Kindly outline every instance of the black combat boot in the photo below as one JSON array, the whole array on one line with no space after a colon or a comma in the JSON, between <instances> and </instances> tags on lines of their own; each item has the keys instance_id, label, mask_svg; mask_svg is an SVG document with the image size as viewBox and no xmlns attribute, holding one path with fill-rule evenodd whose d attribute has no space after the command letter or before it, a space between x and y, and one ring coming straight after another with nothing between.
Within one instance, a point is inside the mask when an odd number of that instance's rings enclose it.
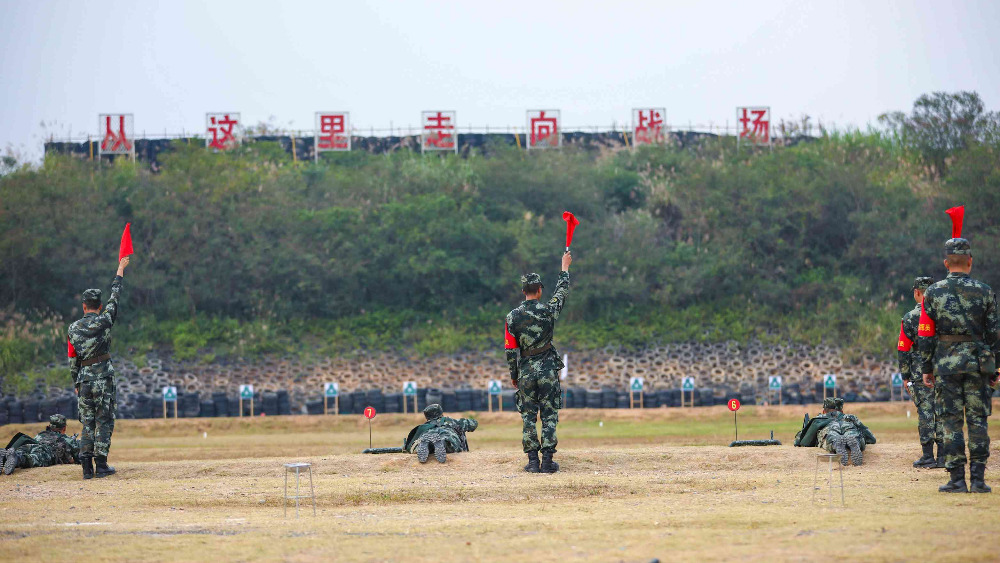
<instances>
[{"instance_id":1,"label":"black combat boot","mask_svg":"<svg viewBox=\"0 0 1000 563\"><path fill-rule=\"evenodd\" d=\"M945 455L943 442L937 442L937 453L936 464L929 468L946 468L945 461Z\"/></svg>"},{"instance_id":2,"label":"black combat boot","mask_svg":"<svg viewBox=\"0 0 1000 563\"><path fill-rule=\"evenodd\" d=\"M963 465L950 469L951 480L947 483L939 488L939 492L954 493L969 493L965 479L965 467Z\"/></svg>"},{"instance_id":3,"label":"black combat boot","mask_svg":"<svg viewBox=\"0 0 1000 563\"><path fill-rule=\"evenodd\" d=\"M416 447L416 452L418 456L418 461L422 464L427 462L429 457L429 443L425 440L421 440Z\"/></svg>"},{"instance_id":4,"label":"black combat boot","mask_svg":"<svg viewBox=\"0 0 1000 563\"><path fill-rule=\"evenodd\" d=\"M970 476L971 486L968 492L975 493L991 493L991 487L987 486L984 481L984 477L986 465L981 462L970 462Z\"/></svg>"},{"instance_id":5,"label":"black combat boot","mask_svg":"<svg viewBox=\"0 0 1000 563\"><path fill-rule=\"evenodd\" d=\"M931 442L922 445L923 452L921 457L917 460L913 462L913 467L917 468L926 467L934 467L938 464L934 457L933 447L935 443Z\"/></svg>"},{"instance_id":6,"label":"black combat boot","mask_svg":"<svg viewBox=\"0 0 1000 563\"><path fill-rule=\"evenodd\" d=\"M93 478L94 474L93 461L93 454L80 454L80 462L82 466L84 479L89 479Z\"/></svg>"},{"instance_id":7,"label":"black combat boot","mask_svg":"<svg viewBox=\"0 0 1000 563\"><path fill-rule=\"evenodd\" d=\"M23 454L13 449L8 449L2 466L2 473L5 475L9 475L13 473L16 468L24 466L25 461Z\"/></svg>"},{"instance_id":8,"label":"black combat boot","mask_svg":"<svg viewBox=\"0 0 1000 563\"><path fill-rule=\"evenodd\" d=\"M540 467L540 472L545 473L556 473L559 469L559 465L552 460L553 452L542 452L542 459Z\"/></svg>"},{"instance_id":9,"label":"black combat boot","mask_svg":"<svg viewBox=\"0 0 1000 563\"><path fill-rule=\"evenodd\" d=\"M96 477L101 478L114 474L116 471L114 467L107 465L107 456L95 456L95 471Z\"/></svg>"},{"instance_id":10,"label":"black combat boot","mask_svg":"<svg viewBox=\"0 0 1000 563\"><path fill-rule=\"evenodd\" d=\"M446 463L447 459L446 445L443 439L434 442L434 449L435 459L440 463Z\"/></svg>"},{"instance_id":11,"label":"black combat boot","mask_svg":"<svg viewBox=\"0 0 1000 563\"><path fill-rule=\"evenodd\" d=\"M539 461L538 452L534 451L527 453L528 459L529 460L527 464L524 468L524 471L531 473L538 473L540 470L540 465Z\"/></svg>"}]
</instances>

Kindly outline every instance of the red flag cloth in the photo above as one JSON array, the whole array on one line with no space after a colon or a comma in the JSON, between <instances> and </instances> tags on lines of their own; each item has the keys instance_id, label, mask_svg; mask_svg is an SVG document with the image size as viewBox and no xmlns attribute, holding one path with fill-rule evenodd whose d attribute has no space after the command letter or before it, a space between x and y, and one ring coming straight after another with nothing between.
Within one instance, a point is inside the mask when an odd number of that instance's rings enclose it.
<instances>
[{"instance_id":1,"label":"red flag cloth","mask_svg":"<svg viewBox=\"0 0 1000 563\"><path fill-rule=\"evenodd\" d=\"M123 233L120 245L119 261L125 257L133 254L133 248L130 230L130 223L127 223Z\"/></svg>"},{"instance_id":2,"label":"red flag cloth","mask_svg":"<svg viewBox=\"0 0 1000 563\"><path fill-rule=\"evenodd\" d=\"M963 225L964 213L964 206L956 206L945 211L950 217L953 225L952 234L952 238L961 238L961 233Z\"/></svg>"},{"instance_id":3,"label":"red flag cloth","mask_svg":"<svg viewBox=\"0 0 1000 563\"><path fill-rule=\"evenodd\" d=\"M67 340L68 352L68 356L69 358L73 358L77 357L76 351L71 342L68 338Z\"/></svg>"},{"instance_id":4,"label":"red flag cloth","mask_svg":"<svg viewBox=\"0 0 1000 563\"><path fill-rule=\"evenodd\" d=\"M903 329L902 323L899 337L898 341L898 345L897 349L900 351L910 351L913 345L913 341L907 337Z\"/></svg>"},{"instance_id":5,"label":"red flag cloth","mask_svg":"<svg viewBox=\"0 0 1000 563\"><path fill-rule=\"evenodd\" d=\"M575 228L579 225L579 220L575 217L573 213L566 211L563 214L563 218L567 223L566 248L568 249L570 246Z\"/></svg>"},{"instance_id":6,"label":"red flag cloth","mask_svg":"<svg viewBox=\"0 0 1000 563\"><path fill-rule=\"evenodd\" d=\"M509 331L507 324L505 322L505 349L508 350L513 349L517 349L518 345L516 340L512 334Z\"/></svg>"},{"instance_id":7,"label":"red flag cloth","mask_svg":"<svg viewBox=\"0 0 1000 563\"><path fill-rule=\"evenodd\" d=\"M918 332L918 336L925 337L932 337L936 335L936 329L935 322L927 315L923 304L921 304L921 315L919 321Z\"/></svg>"}]
</instances>

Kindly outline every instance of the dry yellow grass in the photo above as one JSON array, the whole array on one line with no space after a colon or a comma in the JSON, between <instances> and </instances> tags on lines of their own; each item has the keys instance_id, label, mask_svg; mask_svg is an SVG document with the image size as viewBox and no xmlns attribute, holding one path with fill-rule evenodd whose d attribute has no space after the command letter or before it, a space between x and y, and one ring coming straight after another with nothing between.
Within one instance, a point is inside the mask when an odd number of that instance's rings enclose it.
<instances>
[{"instance_id":1,"label":"dry yellow grass","mask_svg":"<svg viewBox=\"0 0 1000 563\"><path fill-rule=\"evenodd\" d=\"M88 561L315 561L567 560L594 561L702 560L873 560L996 561L1000 556L994 531L1000 492L989 495L946 495L935 492L946 476L942 470L916 470L910 466L918 451L914 418L906 419L907 404L870 405L856 410L880 440L866 452L866 465L844 470L847 507L811 503L816 449L791 448L790 441L801 420L803 407L745 408L741 413L741 438L765 437L771 427L786 446L731 449L732 416L724 407L646 411L563 411L558 459L564 470L554 475L525 475L516 414L481 415L482 429L471 435L472 453L451 456L446 465L418 463L413 455L358 455L368 444L368 427L361 417L289 417L163 421L119 421L111 454L119 475L83 482L75 465L21 471L0 479L0 552L5 560L78 560L84 552ZM313 462L319 515L304 507L300 519L282 516L282 462ZM389 415L376 418L375 445L397 446L417 416ZM38 426L0 427L3 437L19 429L39 430Z\"/></svg>"}]
</instances>

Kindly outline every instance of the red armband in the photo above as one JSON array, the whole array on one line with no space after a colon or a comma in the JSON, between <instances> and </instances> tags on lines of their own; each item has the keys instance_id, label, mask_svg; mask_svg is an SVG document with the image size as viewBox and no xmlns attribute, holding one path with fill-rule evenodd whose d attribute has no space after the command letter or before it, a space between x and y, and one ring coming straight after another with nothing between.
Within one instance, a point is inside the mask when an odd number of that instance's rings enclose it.
<instances>
[{"instance_id":1,"label":"red armband","mask_svg":"<svg viewBox=\"0 0 1000 563\"><path fill-rule=\"evenodd\" d=\"M72 344L68 337L67 340L67 344L68 348L67 350L68 358L73 358L77 357L77 355L75 349Z\"/></svg>"},{"instance_id":2,"label":"red armband","mask_svg":"<svg viewBox=\"0 0 1000 563\"><path fill-rule=\"evenodd\" d=\"M936 330L935 323L926 313L923 303L921 303L921 315L919 321L918 336L925 337L932 337L936 335Z\"/></svg>"},{"instance_id":3,"label":"red armband","mask_svg":"<svg viewBox=\"0 0 1000 563\"><path fill-rule=\"evenodd\" d=\"M517 341L514 337L509 331L507 324L505 322L505 349L509 350L512 349L517 349L518 347Z\"/></svg>"},{"instance_id":4,"label":"red armband","mask_svg":"<svg viewBox=\"0 0 1000 563\"><path fill-rule=\"evenodd\" d=\"M898 345L897 350L907 352L911 350L913 345L913 341L907 337L903 329L903 326L901 322L901 327L900 334L898 340Z\"/></svg>"}]
</instances>

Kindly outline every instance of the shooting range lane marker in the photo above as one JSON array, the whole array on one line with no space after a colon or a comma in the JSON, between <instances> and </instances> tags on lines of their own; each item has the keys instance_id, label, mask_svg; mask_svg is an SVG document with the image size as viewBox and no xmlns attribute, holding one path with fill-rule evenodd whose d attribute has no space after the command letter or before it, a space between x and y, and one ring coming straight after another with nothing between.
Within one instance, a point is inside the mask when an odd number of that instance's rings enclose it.
<instances>
[{"instance_id":1,"label":"shooting range lane marker","mask_svg":"<svg viewBox=\"0 0 1000 563\"><path fill-rule=\"evenodd\" d=\"M739 400L734 398L728 401L728 407L734 414L735 441L738 441L738 429L737 412L740 408L741 404Z\"/></svg>"},{"instance_id":2,"label":"shooting range lane marker","mask_svg":"<svg viewBox=\"0 0 1000 563\"><path fill-rule=\"evenodd\" d=\"M364 417L368 419L369 425L369 432L370 444L369 448L372 448L372 420L377 414L375 407L369 406L364 409L363 413Z\"/></svg>"},{"instance_id":3,"label":"shooting range lane marker","mask_svg":"<svg viewBox=\"0 0 1000 563\"><path fill-rule=\"evenodd\" d=\"M323 387L324 391L323 395L324 411L324 415L329 414L329 399L334 398L334 413L339 415L339 382L327 382Z\"/></svg>"}]
</instances>

